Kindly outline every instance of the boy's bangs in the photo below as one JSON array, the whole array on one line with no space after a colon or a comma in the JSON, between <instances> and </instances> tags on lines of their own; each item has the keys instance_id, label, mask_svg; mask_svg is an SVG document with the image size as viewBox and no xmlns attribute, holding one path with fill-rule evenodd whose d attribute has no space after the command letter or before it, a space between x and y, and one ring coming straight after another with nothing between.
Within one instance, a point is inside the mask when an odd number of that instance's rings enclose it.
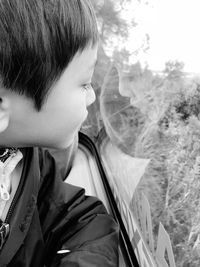
<instances>
[{"instance_id":1,"label":"boy's bangs","mask_svg":"<svg viewBox=\"0 0 200 267\"><path fill-rule=\"evenodd\" d=\"M98 32L97 27L96 18L92 9L89 2L88 1L84 1L81 6L79 15L81 19L79 20L76 19L76 21L78 24L78 25L80 28L79 32L77 32L78 41L80 45L80 48L84 49L86 47L83 47L89 43L90 43L93 45L95 45L97 43L98 39Z\"/></svg>"},{"instance_id":2,"label":"boy's bangs","mask_svg":"<svg viewBox=\"0 0 200 267\"><path fill-rule=\"evenodd\" d=\"M83 50L88 44L95 45L98 41L98 32L96 18L92 7L90 2L87 0L83 0L71 1L70 8L68 5L68 1L70 0L66 0L65 3L67 3L67 7L63 9L64 12L63 17L64 21L65 19L65 33L67 33L66 40L69 46L72 50L72 54L74 54L80 50ZM71 25L71 27L68 26Z\"/></svg>"},{"instance_id":3,"label":"boy's bangs","mask_svg":"<svg viewBox=\"0 0 200 267\"><path fill-rule=\"evenodd\" d=\"M88 0L59 0L60 5L57 5L57 9L52 12L50 9L50 14L48 14L49 19L48 24L50 28L50 42L51 44L50 49L51 53L49 55L51 56L50 60L51 69L54 73L54 77L60 78L59 77L71 61L77 52L82 51L90 45L93 46L97 43L99 38L98 34L97 23L93 8ZM56 21L52 21L52 13L55 17ZM45 52L47 53L50 48ZM55 24L58 26L55 28Z\"/></svg>"},{"instance_id":4,"label":"boy's bangs","mask_svg":"<svg viewBox=\"0 0 200 267\"><path fill-rule=\"evenodd\" d=\"M91 3L87 0L18 0L12 1L4 0L0 2L0 77L4 87L25 95L33 99L36 107L39 110L52 85L61 75L78 51L84 50L87 46L96 44L98 40L98 33L96 19Z\"/></svg>"}]
</instances>

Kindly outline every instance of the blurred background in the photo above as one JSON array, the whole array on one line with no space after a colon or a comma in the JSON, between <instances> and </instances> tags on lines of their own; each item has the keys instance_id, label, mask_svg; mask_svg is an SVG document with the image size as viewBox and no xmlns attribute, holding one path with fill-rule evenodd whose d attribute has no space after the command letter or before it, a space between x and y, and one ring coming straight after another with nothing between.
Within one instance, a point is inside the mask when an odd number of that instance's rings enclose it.
<instances>
[{"instance_id":1,"label":"blurred background","mask_svg":"<svg viewBox=\"0 0 200 267\"><path fill-rule=\"evenodd\" d=\"M128 175L138 180L129 193L128 207L143 235L145 241L153 258L156 258L156 245L158 241L159 224L161 223L169 236L176 266L185 267L200 267L200 261L200 141L200 59L200 41L199 32L200 18L199 14L200 4L199 0L91 0L97 16L100 38L98 60L93 79L93 85L97 98L96 102L89 108L89 115L81 130L91 137L93 141L97 140L100 133L104 128L111 143L122 155L130 158L130 162L140 159L145 161L138 178L134 176L134 169L127 170L127 165L119 167L122 170L126 169L126 174L122 171L117 180L124 181ZM147 236L142 225L142 220L138 212L141 207L141 199L144 194L147 199L150 208L154 245L150 241L151 232ZM115 163L117 158L111 158L112 152L105 150L105 161ZM166 264L171 267L170 259L166 258Z\"/></svg>"}]
</instances>

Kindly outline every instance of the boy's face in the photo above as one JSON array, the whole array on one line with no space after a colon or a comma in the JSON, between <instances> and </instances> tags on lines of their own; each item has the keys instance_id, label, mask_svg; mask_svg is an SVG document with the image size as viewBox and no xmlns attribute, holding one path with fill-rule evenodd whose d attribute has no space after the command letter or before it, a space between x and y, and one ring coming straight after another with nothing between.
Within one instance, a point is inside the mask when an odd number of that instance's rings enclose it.
<instances>
[{"instance_id":1,"label":"boy's face","mask_svg":"<svg viewBox=\"0 0 200 267\"><path fill-rule=\"evenodd\" d=\"M90 86L91 81L97 56L97 47L88 47L81 53L77 53L60 78L55 84L50 91L46 101L39 112L34 107L32 100L25 97L17 95L11 92L8 93L8 102L10 106L9 115L9 122L7 128L0 133L0 145L15 146L39 146L59 148L66 148L71 144L74 138L87 116L87 107L95 101L95 95L93 90Z\"/></svg>"}]
</instances>

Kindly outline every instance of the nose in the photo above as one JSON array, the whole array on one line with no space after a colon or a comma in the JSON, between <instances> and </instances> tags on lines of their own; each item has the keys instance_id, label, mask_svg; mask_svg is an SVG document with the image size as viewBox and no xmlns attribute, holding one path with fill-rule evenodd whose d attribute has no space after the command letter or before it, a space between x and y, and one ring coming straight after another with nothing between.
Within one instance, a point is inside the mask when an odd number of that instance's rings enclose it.
<instances>
[{"instance_id":1,"label":"nose","mask_svg":"<svg viewBox=\"0 0 200 267\"><path fill-rule=\"evenodd\" d=\"M90 106L96 99L96 96L93 88L91 85L91 87L88 91L87 89L86 102L86 106Z\"/></svg>"}]
</instances>

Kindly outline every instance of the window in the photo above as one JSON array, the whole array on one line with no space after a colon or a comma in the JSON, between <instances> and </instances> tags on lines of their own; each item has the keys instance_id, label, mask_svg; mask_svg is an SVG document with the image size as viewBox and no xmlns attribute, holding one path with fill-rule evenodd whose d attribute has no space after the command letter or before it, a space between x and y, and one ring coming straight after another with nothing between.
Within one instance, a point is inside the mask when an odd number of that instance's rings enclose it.
<instances>
[{"instance_id":1,"label":"window","mask_svg":"<svg viewBox=\"0 0 200 267\"><path fill-rule=\"evenodd\" d=\"M94 77L94 86L97 96L97 100L90 110L90 114L82 130L96 142L100 144L99 148L114 196L122 215L125 225L139 262L141 266L157 266L182 267L187 266L196 267L200 266L200 229L199 225L200 219L199 207L200 201L200 181L199 177L200 169L200 86L199 41L198 34L199 17L198 12L200 4L198 0L161 0L119 1L106 0L96 2L95 6L102 40L99 51L99 58ZM105 138L99 143L101 131L105 131Z\"/></svg>"},{"instance_id":2,"label":"window","mask_svg":"<svg viewBox=\"0 0 200 267\"><path fill-rule=\"evenodd\" d=\"M86 136L80 133L79 138L79 148L77 153L71 170L66 180L68 183L85 188L86 195L90 195L98 197L104 204L108 212L113 215L115 219L119 224L120 228L119 243L119 267L127 267L132 266L137 267L138 265L137 260L133 251L126 231L122 222L121 221L121 217L116 207L115 202L110 189L107 183L105 175L100 161L99 156L94 145L90 139Z\"/></svg>"}]
</instances>

